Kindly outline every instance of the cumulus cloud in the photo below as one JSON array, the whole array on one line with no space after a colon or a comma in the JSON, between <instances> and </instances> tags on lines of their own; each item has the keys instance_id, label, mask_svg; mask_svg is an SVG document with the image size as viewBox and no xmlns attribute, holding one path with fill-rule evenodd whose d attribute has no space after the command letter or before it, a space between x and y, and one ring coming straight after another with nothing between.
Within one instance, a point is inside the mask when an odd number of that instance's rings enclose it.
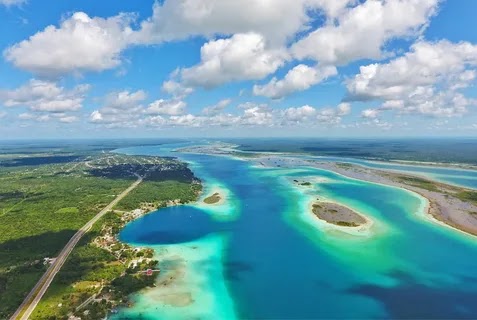
<instances>
[{"instance_id":1,"label":"cumulus cloud","mask_svg":"<svg viewBox=\"0 0 477 320\"><path fill-rule=\"evenodd\" d=\"M79 85L70 90L61 87L55 82L32 79L30 81L17 89L9 90L0 90L0 101L7 107L15 107L19 106L28 107L31 111L42 112L50 112L55 113L71 111L76 111L81 109L86 93L89 89L89 85Z\"/></svg>"},{"instance_id":2,"label":"cumulus cloud","mask_svg":"<svg viewBox=\"0 0 477 320\"><path fill-rule=\"evenodd\" d=\"M177 116L183 114L185 111L186 103L180 100L168 100L160 99L151 103L148 107L145 112L149 114L155 114L164 115Z\"/></svg>"},{"instance_id":3,"label":"cumulus cloud","mask_svg":"<svg viewBox=\"0 0 477 320\"><path fill-rule=\"evenodd\" d=\"M349 103L342 103L334 108L327 108L317 109L311 106L307 105L297 108L290 108L283 110L280 114L280 120L282 125L286 125L305 124L310 125L315 122L324 123L330 125L338 124L342 121L342 117L349 115L351 111L351 107Z\"/></svg>"},{"instance_id":4,"label":"cumulus cloud","mask_svg":"<svg viewBox=\"0 0 477 320\"><path fill-rule=\"evenodd\" d=\"M363 118L373 119L378 117L380 111L376 109L364 109L361 114Z\"/></svg>"},{"instance_id":5,"label":"cumulus cloud","mask_svg":"<svg viewBox=\"0 0 477 320\"><path fill-rule=\"evenodd\" d=\"M21 120L32 121L41 122L58 121L62 123L69 124L75 122L79 120L80 119L76 116L69 115L65 113L56 113L50 114L46 113L30 113L26 112L28 113L22 113L17 117Z\"/></svg>"},{"instance_id":6,"label":"cumulus cloud","mask_svg":"<svg viewBox=\"0 0 477 320\"><path fill-rule=\"evenodd\" d=\"M336 22L318 28L293 45L291 50L296 58L303 59L310 58L325 64L342 65L355 60L367 58L378 59L382 57L382 49L388 40L398 37L418 35L427 24L430 17L436 12L439 0L388 0L386 1L367 1L349 9L338 17Z\"/></svg>"},{"instance_id":7,"label":"cumulus cloud","mask_svg":"<svg viewBox=\"0 0 477 320\"><path fill-rule=\"evenodd\" d=\"M147 95L143 90L139 90L135 92L131 92L126 90L119 92L114 92L107 95L105 99L105 108L117 110L115 109L131 109L137 107L146 99Z\"/></svg>"},{"instance_id":8,"label":"cumulus cloud","mask_svg":"<svg viewBox=\"0 0 477 320\"><path fill-rule=\"evenodd\" d=\"M239 1L233 0L167 0L162 4L156 2L153 8L153 14L151 18L141 24L141 31L137 34L139 41L146 43L158 43L178 39L183 39L193 36L201 36L211 37L215 35L229 35L241 33L256 32L263 35L274 44L282 44L298 32L306 30L311 21L309 14L312 10L324 12L328 16L335 17L350 3L355 1L343 0L277 0L269 1L243 0Z\"/></svg>"},{"instance_id":9,"label":"cumulus cloud","mask_svg":"<svg viewBox=\"0 0 477 320\"><path fill-rule=\"evenodd\" d=\"M253 93L258 96L263 96L275 99L280 99L288 95L298 91L304 91L328 78L337 74L337 70L334 66L316 67L311 67L301 64L290 70L282 80L277 80L277 78L273 78L270 82L264 85L255 85L253 88Z\"/></svg>"},{"instance_id":10,"label":"cumulus cloud","mask_svg":"<svg viewBox=\"0 0 477 320\"><path fill-rule=\"evenodd\" d=\"M180 73L183 81L187 86L198 86L206 88L212 88L231 81L252 80L259 80L274 72L285 63L286 51L279 49L268 49L266 45L266 41L262 35L255 33L247 33L245 34L235 34L230 38L224 39L212 40L205 44L201 49L201 62L197 65L190 68L181 69Z\"/></svg>"},{"instance_id":11,"label":"cumulus cloud","mask_svg":"<svg viewBox=\"0 0 477 320\"><path fill-rule=\"evenodd\" d=\"M138 45L157 44L169 41L182 40L192 36L231 36L237 34L260 33L274 47L281 47L297 33L307 30L313 20L310 16L311 12L321 11L328 17L332 18L341 13L352 0L298 0L294 1L284 0L267 1L245 0L239 2L235 0L167 0L161 3L157 2L153 5L153 15L140 23L140 27L136 29L131 28L136 17L134 14L120 14L109 18L91 17L83 12L76 12L61 22L59 26L51 25L27 39L11 46L4 51L5 58L19 68L29 71L38 76L55 77L65 74L88 71L101 71L117 67L122 62L121 52L130 46ZM23 3L25 0L0 0L0 4L11 5Z\"/></svg>"},{"instance_id":12,"label":"cumulus cloud","mask_svg":"<svg viewBox=\"0 0 477 320\"><path fill-rule=\"evenodd\" d=\"M96 17L92 18L82 12L77 12L61 23L59 27L51 25L27 39L7 48L4 52L4 56L7 61L11 62L17 67L31 72L39 76L52 77L75 72L92 71L100 71L117 67L121 62L121 51L129 45L132 31L129 26L132 16L123 14L105 19Z\"/></svg>"},{"instance_id":13,"label":"cumulus cloud","mask_svg":"<svg viewBox=\"0 0 477 320\"><path fill-rule=\"evenodd\" d=\"M384 64L372 64L360 67L360 73L346 83L350 100L383 100L380 110L394 110L405 113L418 113L427 115L444 116L460 115L466 112L467 106L475 104L475 100L466 97L460 90L469 86L475 82L477 63L477 46L466 42L454 43L445 40L434 43L421 41L414 44L409 52L404 55Z\"/></svg>"},{"instance_id":14,"label":"cumulus cloud","mask_svg":"<svg viewBox=\"0 0 477 320\"><path fill-rule=\"evenodd\" d=\"M105 108L109 109L112 111L119 109L130 109L138 107L147 97L146 92L139 90L135 92L131 92L124 90L125 91L115 92L109 93L104 100Z\"/></svg>"},{"instance_id":15,"label":"cumulus cloud","mask_svg":"<svg viewBox=\"0 0 477 320\"><path fill-rule=\"evenodd\" d=\"M90 121L96 123L102 122L104 120L103 116L99 110L94 110L90 115Z\"/></svg>"},{"instance_id":16,"label":"cumulus cloud","mask_svg":"<svg viewBox=\"0 0 477 320\"><path fill-rule=\"evenodd\" d=\"M163 83L162 87L162 91L163 91L177 98L184 98L192 93L194 90L193 88L185 86L182 84L176 81L172 80L168 80Z\"/></svg>"},{"instance_id":17,"label":"cumulus cloud","mask_svg":"<svg viewBox=\"0 0 477 320\"><path fill-rule=\"evenodd\" d=\"M123 113L117 114L103 114L99 111L94 111L90 116L90 121L107 127L116 128L120 127L129 128L142 127L161 128L184 127L202 128L217 127L233 127L237 128L258 127L262 128L269 127L290 127L299 124L305 124L310 127L326 124L330 126L340 124L343 117L350 113L352 107L347 103L343 103L334 108L317 109L307 105L298 108L274 109L267 104L251 102L242 103L236 107L236 113L224 113L224 108L229 105L230 101L226 99L221 101L205 112L198 114L186 114L182 107L170 109L170 105L174 103L178 106L183 106L179 101L165 100L158 103L159 108L153 111L148 107L143 109L143 112L137 112L133 115L127 116Z\"/></svg>"},{"instance_id":18,"label":"cumulus cloud","mask_svg":"<svg viewBox=\"0 0 477 320\"><path fill-rule=\"evenodd\" d=\"M292 108L285 109L282 114L284 124L285 123L301 123L309 120L314 116L315 116L317 112L315 108L308 105L306 105L301 107L297 108L292 107Z\"/></svg>"},{"instance_id":19,"label":"cumulus cloud","mask_svg":"<svg viewBox=\"0 0 477 320\"><path fill-rule=\"evenodd\" d=\"M319 110L316 118L319 122L324 123L329 125L338 124L342 121L342 117L350 114L351 110L351 105L348 103L341 103L335 108L326 108Z\"/></svg>"},{"instance_id":20,"label":"cumulus cloud","mask_svg":"<svg viewBox=\"0 0 477 320\"><path fill-rule=\"evenodd\" d=\"M142 90L132 91L125 90L123 91L108 93L103 99L103 106L97 110L94 110L89 116L89 121L93 123L101 124L111 128L119 128L117 127L132 128L145 124L149 125L163 123L168 123L168 117L184 115L186 103L181 100L175 99L165 100L167 99L158 99L144 106L148 94Z\"/></svg>"},{"instance_id":21,"label":"cumulus cloud","mask_svg":"<svg viewBox=\"0 0 477 320\"><path fill-rule=\"evenodd\" d=\"M116 124L119 126L129 127L128 124L136 121L141 118L141 113L144 112L144 108L142 104L148 96L143 90L138 90L134 92L123 90L125 91L112 92L106 95L102 100L103 105L99 110L95 110L89 115L90 122L97 123Z\"/></svg>"},{"instance_id":22,"label":"cumulus cloud","mask_svg":"<svg viewBox=\"0 0 477 320\"><path fill-rule=\"evenodd\" d=\"M202 110L202 113L206 115L216 115L222 112L226 107L230 105L231 101L231 99L224 99L220 101L217 104L210 106L207 107Z\"/></svg>"}]
</instances>

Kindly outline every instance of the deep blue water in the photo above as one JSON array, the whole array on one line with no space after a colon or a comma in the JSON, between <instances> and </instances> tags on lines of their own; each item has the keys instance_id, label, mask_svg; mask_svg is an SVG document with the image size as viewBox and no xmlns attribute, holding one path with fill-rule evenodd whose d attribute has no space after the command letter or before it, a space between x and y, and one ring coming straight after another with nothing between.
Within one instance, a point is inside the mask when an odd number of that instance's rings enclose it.
<instances>
[{"instance_id":1,"label":"deep blue water","mask_svg":"<svg viewBox=\"0 0 477 320\"><path fill-rule=\"evenodd\" d=\"M213 177L231 190L240 202L238 220L226 222L215 221L205 211L189 206L162 209L130 224L121 233L121 239L127 242L145 244L163 244L187 242L215 232L226 233L229 237L224 263L228 288L235 302L238 318L297 319L402 318L428 318L439 319L477 318L477 248L474 244L474 239L415 217L421 201L409 193L397 189L349 180L329 172L311 169L295 172L254 168L248 163L223 157L173 154L193 163L194 172L200 177ZM368 214L387 227L372 239L356 239L339 235L328 235L300 220L300 195L286 181L285 177L314 176L327 177L335 182L320 186L320 192ZM162 148L144 147L124 150L128 153L164 155L172 155Z\"/></svg>"}]
</instances>

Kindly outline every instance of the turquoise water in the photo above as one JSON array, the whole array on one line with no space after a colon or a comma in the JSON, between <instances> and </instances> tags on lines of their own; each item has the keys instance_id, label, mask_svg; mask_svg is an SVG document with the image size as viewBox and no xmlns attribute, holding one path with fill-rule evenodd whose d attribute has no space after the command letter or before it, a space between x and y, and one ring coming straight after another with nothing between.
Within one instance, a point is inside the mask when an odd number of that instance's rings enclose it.
<instances>
[{"instance_id":1,"label":"turquoise water","mask_svg":"<svg viewBox=\"0 0 477 320\"><path fill-rule=\"evenodd\" d=\"M222 157L169 153L176 146L128 148L120 151L128 154L173 155L190 162L196 175L204 180L206 185L220 182L233 198L226 211L231 212L230 219L219 219L212 208L192 205L163 209L127 225L120 235L122 240L137 245L151 245L159 254L164 251L174 256L181 251L185 257L183 263L189 267L185 274L192 287L171 288L182 295L189 290L193 299L187 305L175 306L163 301L169 289L155 288L135 296L136 306L121 311L117 318L174 319L227 319L231 318L256 319L436 318L435 319L477 318L477 247L473 238L431 222L423 217L423 199L404 190L349 179L328 171L308 168L286 169L266 169L254 167L248 162ZM315 196L342 203L364 214L374 222L367 236L354 236L335 229L322 228L307 212L308 201ZM293 178L313 181L313 187L305 190L292 183ZM160 268L167 270L170 257L164 255Z\"/></svg>"},{"instance_id":2,"label":"turquoise water","mask_svg":"<svg viewBox=\"0 0 477 320\"><path fill-rule=\"evenodd\" d=\"M377 169L391 170L403 172L407 172L424 176L443 182L474 189L477 189L477 170L471 170L433 166L406 165L402 164L380 162L349 158L329 157L307 157L306 158L323 161L342 162L350 163Z\"/></svg>"}]
</instances>

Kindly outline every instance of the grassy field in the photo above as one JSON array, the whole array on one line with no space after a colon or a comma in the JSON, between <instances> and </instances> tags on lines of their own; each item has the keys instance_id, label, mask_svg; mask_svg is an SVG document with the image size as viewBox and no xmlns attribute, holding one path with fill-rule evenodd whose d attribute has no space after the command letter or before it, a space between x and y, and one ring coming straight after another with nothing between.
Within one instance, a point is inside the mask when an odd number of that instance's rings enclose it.
<instances>
[{"instance_id":1,"label":"grassy field","mask_svg":"<svg viewBox=\"0 0 477 320\"><path fill-rule=\"evenodd\" d=\"M64 163L64 158L51 155L44 156L35 154L34 159L26 160L24 155L20 160L4 154L0 165L0 319L8 318L47 268L43 263L44 257L54 257L67 242L71 236L137 178L136 173L147 176L144 183L119 205L120 209L134 209L144 202L158 204L163 201L177 199L185 202L194 200L201 185L194 178L192 172L183 164L172 159L163 159L155 157L134 157L110 154L76 157L72 156L73 162ZM84 249L86 255L103 255L95 249Z\"/></svg>"}]
</instances>

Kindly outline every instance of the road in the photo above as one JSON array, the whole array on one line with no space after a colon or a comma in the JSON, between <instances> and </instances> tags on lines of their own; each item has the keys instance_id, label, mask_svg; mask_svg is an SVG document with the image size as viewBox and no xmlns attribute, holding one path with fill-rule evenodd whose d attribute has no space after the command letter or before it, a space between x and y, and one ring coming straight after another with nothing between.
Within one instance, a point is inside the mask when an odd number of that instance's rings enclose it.
<instances>
[{"instance_id":1,"label":"road","mask_svg":"<svg viewBox=\"0 0 477 320\"><path fill-rule=\"evenodd\" d=\"M24 300L20 306L9 320L17 320L15 319L27 320L47 290L56 275L61 268L72 251L84 234L90 230L94 224L108 212L130 192L134 189L143 181L143 177L136 175L138 178L135 182L120 194L109 204L79 230L76 233L69 241L59 254L56 259L37 283Z\"/></svg>"}]
</instances>

